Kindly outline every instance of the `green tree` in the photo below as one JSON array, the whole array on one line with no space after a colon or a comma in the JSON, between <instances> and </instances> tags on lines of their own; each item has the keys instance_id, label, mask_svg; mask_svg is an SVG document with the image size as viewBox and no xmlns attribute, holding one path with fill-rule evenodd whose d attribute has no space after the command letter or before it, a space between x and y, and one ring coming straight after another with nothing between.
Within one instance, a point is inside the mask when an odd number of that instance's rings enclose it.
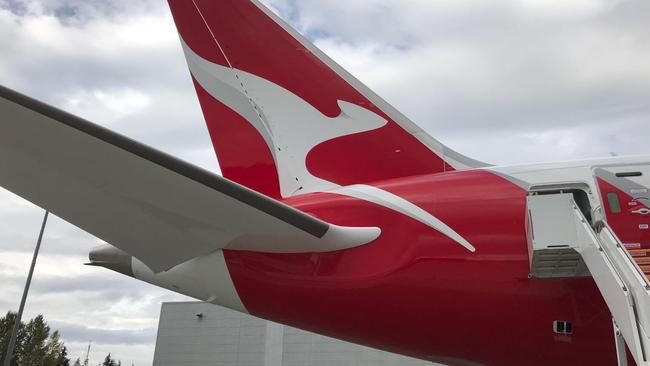
<instances>
[{"instance_id":1,"label":"green tree","mask_svg":"<svg viewBox=\"0 0 650 366\"><path fill-rule=\"evenodd\" d=\"M9 311L5 316L0 318L0 364L4 364L6 353L13 329L17 313ZM25 333L25 326L23 322L21 322L14 350L14 356L11 365L16 366L18 365L18 351L21 347L24 341Z\"/></svg>"},{"instance_id":2,"label":"green tree","mask_svg":"<svg viewBox=\"0 0 650 366\"><path fill-rule=\"evenodd\" d=\"M41 314L25 324L21 322L17 339L14 351L14 355L11 366L69 366L70 362L65 345L61 340L59 332L55 331L50 334L50 328L45 321ZM0 317L0 364L3 364L14 323L16 319L16 313L12 312L8 312L4 317Z\"/></svg>"},{"instance_id":3,"label":"green tree","mask_svg":"<svg viewBox=\"0 0 650 366\"><path fill-rule=\"evenodd\" d=\"M17 355L18 363L21 366L42 366L45 361L47 353L47 346L46 342L49 338L50 330L42 315L39 315L26 324L24 339Z\"/></svg>"},{"instance_id":4,"label":"green tree","mask_svg":"<svg viewBox=\"0 0 650 366\"><path fill-rule=\"evenodd\" d=\"M43 364L45 366L69 366L69 361L70 361L67 357L67 349L64 345L60 338L59 332L56 329L50 336L47 342L46 347L46 352Z\"/></svg>"},{"instance_id":5,"label":"green tree","mask_svg":"<svg viewBox=\"0 0 650 366\"><path fill-rule=\"evenodd\" d=\"M121 366L121 361L116 361L112 358L110 352L105 358L103 364L102 362L102 366Z\"/></svg>"},{"instance_id":6,"label":"green tree","mask_svg":"<svg viewBox=\"0 0 650 366\"><path fill-rule=\"evenodd\" d=\"M70 360L68 357L67 347L65 346L63 346L60 354L57 366L70 366Z\"/></svg>"}]
</instances>

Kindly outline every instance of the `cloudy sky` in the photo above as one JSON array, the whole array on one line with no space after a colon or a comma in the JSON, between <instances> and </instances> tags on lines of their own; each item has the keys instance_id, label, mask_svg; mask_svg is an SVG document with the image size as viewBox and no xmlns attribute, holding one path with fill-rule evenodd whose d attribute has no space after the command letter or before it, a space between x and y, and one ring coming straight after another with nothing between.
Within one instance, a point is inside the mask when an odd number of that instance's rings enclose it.
<instances>
[{"instance_id":1,"label":"cloudy sky","mask_svg":"<svg viewBox=\"0 0 650 366\"><path fill-rule=\"evenodd\" d=\"M267 0L267 4L331 56L439 140L470 157L497 164L574 159L598 156L650 153L650 3L646 0L584 0L562 1L533 0L480 2L471 0L353 0ZM54 105L216 172L219 168L206 131L167 4L162 0L127 1L73 0L0 0L0 83ZM94 343L91 358L97 361L109 351L128 364L144 365L151 364L160 302L185 298L102 269L83 266L89 249L100 241L55 217L48 225L26 312L27 319L42 312L54 327L60 329L73 357L81 357L90 339ZM0 188L0 313L17 307L43 211Z\"/></svg>"}]
</instances>

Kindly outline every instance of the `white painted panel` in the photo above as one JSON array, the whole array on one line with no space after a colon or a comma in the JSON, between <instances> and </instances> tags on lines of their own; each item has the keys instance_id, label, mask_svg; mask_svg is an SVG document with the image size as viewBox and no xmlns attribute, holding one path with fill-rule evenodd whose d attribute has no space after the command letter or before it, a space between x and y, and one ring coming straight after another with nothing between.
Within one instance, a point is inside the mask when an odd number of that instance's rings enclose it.
<instances>
[{"instance_id":1,"label":"white painted panel","mask_svg":"<svg viewBox=\"0 0 650 366\"><path fill-rule=\"evenodd\" d=\"M573 214L573 204L572 195L568 194L549 194L547 195L532 195L527 197L529 213L531 217L533 241L533 249L536 250L546 249L550 247L564 245L572 247L576 246L577 242L577 232Z\"/></svg>"}]
</instances>

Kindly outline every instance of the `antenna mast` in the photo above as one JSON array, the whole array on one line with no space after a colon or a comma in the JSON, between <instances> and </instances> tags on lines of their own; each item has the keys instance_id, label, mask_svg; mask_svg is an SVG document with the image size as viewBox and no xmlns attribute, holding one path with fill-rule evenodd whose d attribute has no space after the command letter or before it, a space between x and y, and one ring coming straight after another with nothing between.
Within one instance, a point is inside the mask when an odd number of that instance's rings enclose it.
<instances>
[{"instance_id":1,"label":"antenna mast","mask_svg":"<svg viewBox=\"0 0 650 366\"><path fill-rule=\"evenodd\" d=\"M86 355L84 361L84 366L88 366L89 360L89 354L91 347L91 341L90 341L88 346Z\"/></svg>"}]
</instances>

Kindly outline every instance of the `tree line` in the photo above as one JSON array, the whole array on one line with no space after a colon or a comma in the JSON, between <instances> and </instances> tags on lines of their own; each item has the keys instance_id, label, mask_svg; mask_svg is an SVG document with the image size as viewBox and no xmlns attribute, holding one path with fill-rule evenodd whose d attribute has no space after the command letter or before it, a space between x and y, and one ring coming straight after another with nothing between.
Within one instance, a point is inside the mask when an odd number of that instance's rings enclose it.
<instances>
[{"instance_id":1,"label":"tree line","mask_svg":"<svg viewBox=\"0 0 650 366\"><path fill-rule=\"evenodd\" d=\"M61 339L58 331L50 332L50 328L45 321L42 315L38 315L27 323L21 322L18 333L11 366L70 366L70 361L67 354L67 349ZM16 318L16 313L12 312L8 312L4 317L0 318L0 350L2 353L0 356L0 364L4 364L7 350L10 340Z\"/></svg>"},{"instance_id":2,"label":"tree line","mask_svg":"<svg viewBox=\"0 0 650 366\"><path fill-rule=\"evenodd\" d=\"M42 315L38 315L25 324L21 320L13 356L10 366L82 366L83 364L78 357L72 364L68 354L67 349L61 338L60 334L57 329L52 331ZM16 313L10 311L4 316L0 318L0 365L4 364L7 350L10 340L16 318ZM112 358L109 353L100 366L121 366L121 362Z\"/></svg>"}]
</instances>

